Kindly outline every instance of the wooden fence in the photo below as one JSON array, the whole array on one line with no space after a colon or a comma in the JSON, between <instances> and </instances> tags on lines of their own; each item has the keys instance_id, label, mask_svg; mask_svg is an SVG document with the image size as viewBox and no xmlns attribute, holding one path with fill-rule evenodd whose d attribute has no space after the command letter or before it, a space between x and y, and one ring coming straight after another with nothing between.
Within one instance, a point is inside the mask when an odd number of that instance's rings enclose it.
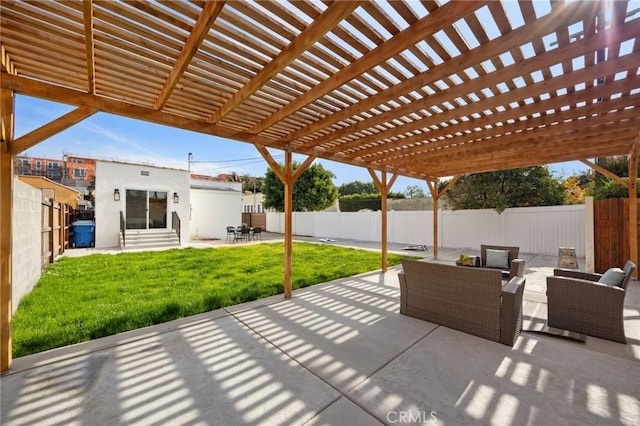
<instances>
[{"instance_id":1,"label":"wooden fence","mask_svg":"<svg viewBox=\"0 0 640 426\"><path fill-rule=\"evenodd\" d=\"M242 213L242 223L247 225L251 227L259 227L266 231L266 213L262 212L263 213Z\"/></svg>"},{"instance_id":2,"label":"wooden fence","mask_svg":"<svg viewBox=\"0 0 640 426\"><path fill-rule=\"evenodd\" d=\"M65 249L69 247L70 232L69 219L69 209L68 205L59 203L47 198L42 198L42 205L41 230L41 263L43 271L60 255L64 253Z\"/></svg>"},{"instance_id":3,"label":"wooden fence","mask_svg":"<svg viewBox=\"0 0 640 426\"><path fill-rule=\"evenodd\" d=\"M594 201L594 262L595 271L601 273L612 267L622 267L630 258L629 229L629 199L625 198L600 199Z\"/></svg>"}]
</instances>

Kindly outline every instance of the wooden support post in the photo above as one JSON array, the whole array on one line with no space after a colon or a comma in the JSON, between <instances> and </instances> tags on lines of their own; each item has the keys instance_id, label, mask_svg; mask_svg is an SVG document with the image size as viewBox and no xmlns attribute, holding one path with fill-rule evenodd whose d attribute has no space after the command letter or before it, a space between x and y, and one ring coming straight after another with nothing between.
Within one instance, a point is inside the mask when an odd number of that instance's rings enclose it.
<instances>
[{"instance_id":1,"label":"wooden support post","mask_svg":"<svg viewBox=\"0 0 640 426\"><path fill-rule=\"evenodd\" d=\"M0 95L2 138L0 145L0 372L4 372L10 369L12 361L12 338L11 334L12 318L12 250L13 202L14 182L13 177L14 157L11 152L11 145L13 140L14 118L14 93L7 89L0 89Z\"/></svg>"},{"instance_id":2,"label":"wooden support post","mask_svg":"<svg viewBox=\"0 0 640 426\"><path fill-rule=\"evenodd\" d=\"M638 155L640 154L640 134L634 143L634 144L630 153L629 164L629 184L628 188L629 198L629 228L630 260L638 265L638 225L637 190ZM633 276L638 277L637 268Z\"/></svg>"},{"instance_id":3,"label":"wooden support post","mask_svg":"<svg viewBox=\"0 0 640 426\"><path fill-rule=\"evenodd\" d=\"M285 152L285 165L284 172L285 176L284 187L284 199L285 221L285 260L284 283L284 298L291 298L292 288L292 218L293 186L292 155L292 151L288 148Z\"/></svg>"},{"instance_id":4,"label":"wooden support post","mask_svg":"<svg viewBox=\"0 0 640 426\"><path fill-rule=\"evenodd\" d=\"M315 159L315 156L310 156L293 172L292 150L288 147L285 151L285 161L284 170L273 158L264 146L255 143L256 150L257 149L284 185L285 234L284 243L285 247L284 272L284 297L288 299L292 294L292 239L293 185L295 181Z\"/></svg>"},{"instance_id":5,"label":"wooden support post","mask_svg":"<svg viewBox=\"0 0 640 426\"><path fill-rule=\"evenodd\" d=\"M390 190L398 175L394 174L388 182L386 171L381 171L381 176L379 179L378 177L373 169L367 169L372 178L381 195L381 268L383 272L386 272L388 268L388 228L387 197Z\"/></svg>"},{"instance_id":6,"label":"wooden support post","mask_svg":"<svg viewBox=\"0 0 640 426\"><path fill-rule=\"evenodd\" d=\"M438 202L440 196L438 192L438 179L436 178L433 180L427 180L427 185L430 192L432 196L433 204L433 258L436 259L438 258Z\"/></svg>"},{"instance_id":7,"label":"wooden support post","mask_svg":"<svg viewBox=\"0 0 640 426\"><path fill-rule=\"evenodd\" d=\"M435 178L432 180L427 180L427 185L430 192L432 196L433 202L433 241L434 259L438 259L438 208L439 200L447 191L453 187L453 186L462 175L455 175L440 192L438 189L439 179Z\"/></svg>"}]
</instances>

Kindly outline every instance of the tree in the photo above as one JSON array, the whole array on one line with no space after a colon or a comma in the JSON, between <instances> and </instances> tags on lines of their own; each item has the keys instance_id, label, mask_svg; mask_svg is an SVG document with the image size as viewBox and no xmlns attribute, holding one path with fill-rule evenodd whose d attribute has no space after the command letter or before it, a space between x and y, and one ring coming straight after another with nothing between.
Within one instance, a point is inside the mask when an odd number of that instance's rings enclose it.
<instances>
[{"instance_id":1,"label":"tree","mask_svg":"<svg viewBox=\"0 0 640 426\"><path fill-rule=\"evenodd\" d=\"M243 176L242 187L243 192L247 192L258 193L262 192L262 186L264 178L262 177L258 177L246 175Z\"/></svg>"},{"instance_id":2,"label":"tree","mask_svg":"<svg viewBox=\"0 0 640 426\"><path fill-rule=\"evenodd\" d=\"M293 184L293 211L315 211L322 210L331 206L336 200L338 196L338 191L332 180L335 176L320 164L311 164ZM274 208L279 211L284 211L284 185L270 167L266 173L262 187L262 192L264 196L264 200L263 204L265 208ZM294 171L299 167L299 163L294 162L292 166Z\"/></svg>"},{"instance_id":3,"label":"tree","mask_svg":"<svg viewBox=\"0 0 640 426\"><path fill-rule=\"evenodd\" d=\"M551 174L547 166L535 166L531 167L467 175L460 178L446 194L447 200L453 209L477 209L490 208L495 210L499 213L510 207L520 207L558 205L563 204L564 192L562 185ZM443 186L447 183L443 182Z\"/></svg>"},{"instance_id":4,"label":"tree","mask_svg":"<svg viewBox=\"0 0 640 426\"><path fill-rule=\"evenodd\" d=\"M87 187L87 195L84 196L84 199L90 201L94 206L95 204L95 198L94 194L95 190L95 174L91 179Z\"/></svg>"},{"instance_id":5,"label":"tree","mask_svg":"<svg viewBox=\"0 0 640 426\"><path fill-rule=\"evenodd\" d=\"M595 173L592 184L586 194L592 196L596 199L613 198L628 198L628 189L618 183L599 173ZM628 181L629 158L626 156L616 156L600 159L597 164Z\"/></svg>"},{"instance_id":6,"label":"tree","mask_svg":"<svg viewBox=\"0 0 640 426\"><path fill-rule=\"evenodd\" d=\"M374 194L378 193L378 189L373 182L367 182L356 181L343 184L338 188L340 196L348 195L361 194Z\"/></svg>"},{"instance_id":7,"label":"tree","mask_svg":"<svg viewBox=\"0 0 640 426\"><path fill-rule=\"evenodd\" d=\"M411 199L416 198L426 198L426 195L424 191L420 186L416 185L409 185L404 193L406 197Z\"/></svg>"},{"instance_id":8,"label":"tree","mask_svg":"<svg viewBox=\"0 0 640 426\"><path fill-rule=\"evenodd\" d=\"M564 181L562 185L564 189L565 204L583 204L585 195L583 188L580 185L580 179L576 176L571 176Z\"/></svg>"}]
</instances>

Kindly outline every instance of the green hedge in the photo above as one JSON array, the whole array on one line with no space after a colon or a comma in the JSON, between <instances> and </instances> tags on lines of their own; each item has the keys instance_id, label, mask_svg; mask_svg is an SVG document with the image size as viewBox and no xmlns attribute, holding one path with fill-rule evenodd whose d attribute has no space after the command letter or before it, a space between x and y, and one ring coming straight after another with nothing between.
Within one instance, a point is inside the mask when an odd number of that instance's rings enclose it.
<instances>
[{"instance_id":1,"label":"green hedge","mask_svg":"<svg viewBox=\"0 0 640 426\"><path fill-rule=\"evenodd\" d=\"M345 212L356 212L362 209L381 210L381 198L355 198L351 196L339 197L339 203L340 211Z\"/></svg>"}]
</instances>

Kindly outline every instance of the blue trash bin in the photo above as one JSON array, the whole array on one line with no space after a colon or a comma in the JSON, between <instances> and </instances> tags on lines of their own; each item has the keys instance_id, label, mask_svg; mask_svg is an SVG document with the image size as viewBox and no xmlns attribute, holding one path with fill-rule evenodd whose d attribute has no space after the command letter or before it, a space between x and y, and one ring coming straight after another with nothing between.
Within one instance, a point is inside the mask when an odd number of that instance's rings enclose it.
<instances>
[{"instance_id":1,"label":"blue trash bin","mask_svg":"<svg viewBox=\"0 0 640 426\"><path fill-rule=\"evenodd\" d=\"M73 243L75 248L82 247L94 247L95 221L85 220L80 220L72 223L73 231Z\"/></svg>"}]
</instances>

